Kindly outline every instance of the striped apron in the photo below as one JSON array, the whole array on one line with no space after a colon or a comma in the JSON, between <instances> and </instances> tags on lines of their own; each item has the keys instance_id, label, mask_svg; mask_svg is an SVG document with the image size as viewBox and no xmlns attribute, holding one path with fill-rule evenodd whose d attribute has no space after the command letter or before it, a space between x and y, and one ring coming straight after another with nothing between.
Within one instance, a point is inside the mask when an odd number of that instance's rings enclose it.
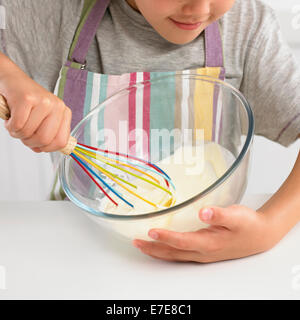
<instances>
[{"instance_id":1,"label":"striped apron","mask_svg":"<svg viewBox=\"0 0 300 320\"><path fill-rule=\"evenodd\" d=\"M94 108L115 92L140 82L154 80L163 76L175 77L173 81L168 81L168 85L162 88L167 92L168 102L156 98L155 91L148 85L144 85L143 94L135 94L135 90L130 90L127 103L121 106L127 110L122 110L122 114L127 114L128 132L136 128L141 128L147 132L151 129L151 124L155 122L155 128L164 128L172 130L176 122L176 112L181 113L184 108L184 102L192 90L195 98L205 91L205 101L193 111L199 115L194 119L200 119L196 126L204 129L206 141L219 141L218 132L222 118L218 105L218 86L211 90L212 86L207 87L202 83L194 83L192 88L180 81L176 75L185 74L193 74L204 75L224 80L225 74L222 41L219 23L215 21L205 29L205 67L190 70L167 72L135 72L118 75L101 74L92 72L86 70L86 56L102 19L109 5L110 0L86 0L83 8L82 15L70 48L68 59L62 68L54 92L72 111L72 118L71 129ZM56 173L50 197L51 200L65 200L66 196L59 182L58 166L61 156L57 153L51 154ZM135 108L138 101L143 104L143 108ZM167 106L174 105L173 110L166 110ZM114 117L115 124L118 120L117 113ZM130 139L130 144L139 143ZM170 104L170 99L174 99L174 104Z\"/></svg>"}]
</instances>

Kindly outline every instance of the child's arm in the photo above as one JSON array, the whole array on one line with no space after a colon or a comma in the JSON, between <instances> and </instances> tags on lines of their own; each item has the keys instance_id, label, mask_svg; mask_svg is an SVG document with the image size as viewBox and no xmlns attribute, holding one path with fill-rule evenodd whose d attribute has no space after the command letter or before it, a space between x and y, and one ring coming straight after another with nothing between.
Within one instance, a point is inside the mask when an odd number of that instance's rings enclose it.
<instances>
[{"instance_id":1,"label":"child's arm","mask_svg":"<svg viewBox=\"0 0 300 320\"><path fill-rule=\"evenodd\" d=\"M281 239L295 224L300 221L300 156L300 151L296 162L292 171L287 179L281 187L273 196L273 197L260 208L259 211L269 216L273 224L276 229L276 232Z\"/></svg>"},{"instance_id":2,"label":"child's arm","mask_svg":"<svg viewBox=\"0 0 300 320\"><path fill-rule=\"evenodd\" d=\"M199 218L203 221L211 225L209 228L200 230L196 232L184 233L180 233L159 229L153 229L148 233L157 242L151 242L139 240L134 240L134 245L141 249L144 253L159 259L181 261L211 262L239 258L251 255L265 251L277 244L300 219L300 151L296 162L292 171L287 179L274 196L256 211L240 205L236 205L226 208L220 208L214 207L200 210L199 214Z\"/></svg>"},{"instance_id":3,"label":"child's arm","mask_svg":"<svg viewBox=\"0 0 300 320\"><path fill-rule=\"evenodd\" d=\"M5 124L6 128L12 137L21 139L24 144L36 152L46 152L55 151L63 148L66 144L70 135L71 111L61 100L38 84L29 77L12 61L2 53L0 51L0 63L1 67L0 74L0 92L6 99L10 107L11 117Z\"/></svg>"}]
</instances>

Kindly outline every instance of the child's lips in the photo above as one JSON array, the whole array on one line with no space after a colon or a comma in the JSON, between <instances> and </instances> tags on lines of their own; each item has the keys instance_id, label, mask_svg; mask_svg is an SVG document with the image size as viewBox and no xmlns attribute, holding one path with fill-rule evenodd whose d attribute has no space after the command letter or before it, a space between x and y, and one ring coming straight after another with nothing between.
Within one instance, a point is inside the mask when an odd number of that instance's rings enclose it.
<instances>
[{"instance_id":1,"label":"child's lips","mask_svg":"<svg viewBox=\"0 0 300 320\"><path fill-rule=\"evenodd\" d=\"M203 22L192 23L184 22L180 22L175 20L171 18L169 18L176 26L182 29L187 30L194 30L200 27L203 23Z\"/></svg>"}]
</instances>

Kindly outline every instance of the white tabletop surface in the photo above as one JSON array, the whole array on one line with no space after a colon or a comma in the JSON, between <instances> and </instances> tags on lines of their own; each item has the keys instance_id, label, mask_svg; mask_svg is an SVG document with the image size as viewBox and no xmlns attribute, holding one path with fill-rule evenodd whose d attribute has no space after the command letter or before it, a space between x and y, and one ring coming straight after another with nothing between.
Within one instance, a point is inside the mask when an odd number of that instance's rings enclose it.
<instances>
[{"instance_id":1,"label":"white tabletop surface","mask_svg":"<svg viewBox=\"0 0 300 320\"><path fill-rule=\"evenodd\" d=\"M111 235L107 230L97 225L70 202L1 202L0 207L0 299L168 299L300 299L300 224L293 228L287 236L273 249L265 253L241 259L210 264L182 263L174 263L157 260L144 255L137 249ZM255 209L270 196L266 195L245 196L243 203Z\"/></svg>"}]
</instances>

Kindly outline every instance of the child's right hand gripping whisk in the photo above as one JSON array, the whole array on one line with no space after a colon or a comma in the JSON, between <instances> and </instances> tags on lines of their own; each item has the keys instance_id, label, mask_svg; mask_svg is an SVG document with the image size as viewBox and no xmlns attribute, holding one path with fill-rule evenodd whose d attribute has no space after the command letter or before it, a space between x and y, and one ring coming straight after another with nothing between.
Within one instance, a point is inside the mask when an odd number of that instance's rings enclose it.
<instances>
[{"instance_id":1,"label":"child's right hand gripping whisk","mask_svg":"<svg viewBox=\"0 0 300 320\"><path fill-rule=\"evenodd\" d=\"M124 190L125 194L129 194L153 207L153 211L157 210L161 206L166 207L171 206L174 202L174 197L173 192L175 188L169 176L164 171L154 164L148 161L117 152L96 148L79 143L75 138L69 135L68 140L60 151L66 155L70 155L83 171L88 175L101 191L114 205L118 206L117 198L133 208L135 206L125 198L120 190ZM141 181L160 189L163 192L167 193L168 197L163 204L154 202L134 191L138 186L136 182ZM12 114L4 97L0 95L0 117L4 120L9 120ZM106 177L112 181L117 188L115 188L107 182ZM35 121L34 113L28 120L29 123ZM54 146L45 149L51 151ZM120 176L120 172L124 176L125 173L126 178ZM22 132L27 131L24 128ZM133 181L127 181L133 178ZM8 127L14 125L10 124Z\"/></svg>"}]
</instances>

